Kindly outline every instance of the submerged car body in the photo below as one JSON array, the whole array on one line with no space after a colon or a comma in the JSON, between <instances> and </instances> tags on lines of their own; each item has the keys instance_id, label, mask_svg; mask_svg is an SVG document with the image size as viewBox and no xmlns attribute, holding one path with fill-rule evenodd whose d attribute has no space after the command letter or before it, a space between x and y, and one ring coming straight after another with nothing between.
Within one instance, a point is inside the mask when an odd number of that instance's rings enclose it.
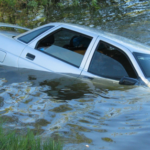
<instances>
[{"instance_id":1,"label":"submerged car body","mask_svg":"<svg viewBox=\"0 0 150 150\"><path fill-rule=\"evenodd\" d=\"M0 65L4 65L11 66L19 68L26 68L45 71L56 72L76 75L79 77L98 78L108 82L110 84L127 84L131 85L136 84L139 77L145 84L149 86L148 76L150 78L150 71L149 67L150 59L150 47L120 36L115 35L110 33L83 26L76 25L64 23L50 23L24 33L12 38L8 37L4 35L0 34Z\"/></svg>"}]
</instances>

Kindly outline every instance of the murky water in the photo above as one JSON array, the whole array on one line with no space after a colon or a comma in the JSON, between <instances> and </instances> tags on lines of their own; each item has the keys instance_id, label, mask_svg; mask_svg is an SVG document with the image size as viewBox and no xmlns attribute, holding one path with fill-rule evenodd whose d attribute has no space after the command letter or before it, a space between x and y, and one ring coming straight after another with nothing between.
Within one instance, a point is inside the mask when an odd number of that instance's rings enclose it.
<instances>
[{"instance_id":1,"label":"murky water","mask_svg":"<svg viewBox=\"0 0 150 150\"><path fill-rule=\"evenodd\" d=\"M121 86L117 89L113 89L108 87L103 87L100 83L96 84L89 80L83 80L73 77L66 76L59 74L35 71L33 70L18 70L15 68L1 67L0 82L0 118L6 120L4 127L14 129L22 133L28 128L34 131L34 133L39 135L45 138L50 136L55 139L59 139L64 142L64 149L76 150L81 149L90 149L94 150L101 149L136 149L140 148L149 149L149 144L150 128L149 124L150 118L150 113L149 109L150 103L149 95L150 89L143 87L125 87ZM89 148L85 147L89 144Z\"/></svg>"},{"instance_id":2,"label":"murky water","mask_svg":"<svg viewBox=\"0 0 150 150\"><path fill-rule=\"evenodd\" d=\"M142 86L127 87L121 86L112 88L105 86L100 83L95 84L95 83L89 80L81 80L77 78L59 74L42 72L30 70L19 70L15 68L4 67L0 66L0 118L6 120L4 127L7 128L7 127L22 133L28 128L34 131L34 133L44 138L51 137L55 139L59 139L64 142L64 150L87 150L85 149L96 150L101 149L118 150L149 149L150 138L150 99L149 97L150 89ZM80 12L76 17L57 18L57 21L69 22L87 25L122 35L141 42L150 45L150 23L149 19L150 11L150 2L145 0L132 0L127 1L119 1L112 6L108 6L102 9L94 11L89 14L89 10ZM78 12L77 9L70 12L71 13ZM85 13L90 15L84 15Z\"/></svg>"}]
</instances>

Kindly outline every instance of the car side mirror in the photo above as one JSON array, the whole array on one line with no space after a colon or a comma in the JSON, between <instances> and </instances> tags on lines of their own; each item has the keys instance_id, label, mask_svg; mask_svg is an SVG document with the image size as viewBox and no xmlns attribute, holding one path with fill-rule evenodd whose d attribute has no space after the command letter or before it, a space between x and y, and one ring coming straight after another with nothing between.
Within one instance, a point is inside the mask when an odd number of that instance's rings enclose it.
<instances>
[{"instance_id":1,"label":"car side mirror","mask_svg":"<svg viewBox=\"0 0 150 150\"><path fill-rule=\"evenodd\" d=\"M128 77L122 77L119 82L119 84L124 85L133 85L138 84L139 81L136 79Z\"/></svg>"}]
</instances>

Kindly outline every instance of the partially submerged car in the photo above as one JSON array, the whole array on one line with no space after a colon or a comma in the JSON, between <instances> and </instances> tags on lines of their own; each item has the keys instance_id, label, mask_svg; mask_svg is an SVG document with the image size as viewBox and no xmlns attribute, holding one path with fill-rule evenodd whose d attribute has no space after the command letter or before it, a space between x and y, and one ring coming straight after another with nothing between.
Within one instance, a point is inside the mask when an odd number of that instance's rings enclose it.
<instances>
[{"instance_id":1,"label":"partially submerged car","mask_svg":"<svg viewBox=\"0 0 150 150\"><path fill-rule=\"evenodd\" d=\"M149 69L150 57L150 47L120 36L115 35L110 33L83 26L76 25L64 23L51 23L47 24L14 37L8 37L4 35L0 34L0 65L4 65L16 67L21 68L26 68L45 71L56 72L76 75L79 77L98 78L102 79L110 84L118 84L133 85L138 83L139 79L149 86L150 68Z\"/></svg>"}]
</instances>

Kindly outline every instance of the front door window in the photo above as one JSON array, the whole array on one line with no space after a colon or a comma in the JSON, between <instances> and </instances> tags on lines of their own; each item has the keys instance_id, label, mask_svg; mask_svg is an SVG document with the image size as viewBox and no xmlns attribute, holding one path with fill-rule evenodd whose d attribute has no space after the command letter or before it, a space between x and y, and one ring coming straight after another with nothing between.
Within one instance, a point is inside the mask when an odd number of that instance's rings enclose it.
<instances>
[{"instance_id":1,"label":"front door window","mask_svg":"<svg viewBox=\"0 0 150 150\"><path fill-rule=\"evenodd\" d=\"M72 31L67 29L62 28L55 32L47 36L39 41L36 47L36 49L40 50L40 51L52 56L58 59L68 63L77 67L79 67L81 63L85 53L92 39L92 38L77 32Z\"/></svg>"}]
</instances>

